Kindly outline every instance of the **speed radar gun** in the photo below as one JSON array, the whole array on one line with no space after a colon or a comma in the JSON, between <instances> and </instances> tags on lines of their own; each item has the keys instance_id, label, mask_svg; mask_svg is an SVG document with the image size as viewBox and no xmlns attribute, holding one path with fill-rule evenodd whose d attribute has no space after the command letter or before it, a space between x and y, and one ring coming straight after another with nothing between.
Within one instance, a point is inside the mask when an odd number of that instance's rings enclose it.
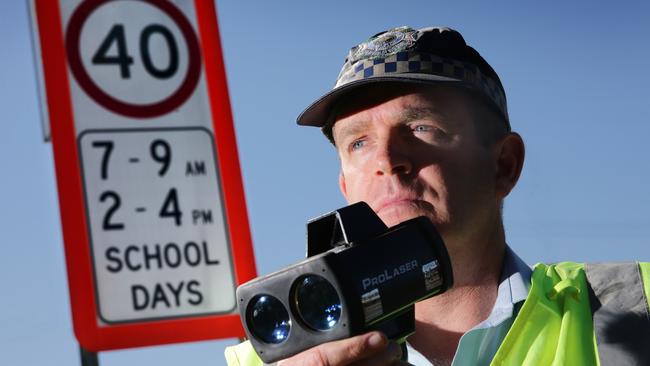
<instances>
[{"instance_id":1,"label":"speed radar gun","mask_svg":"<svg viewBox=\"0 0 650 366\"><path fill-rule=\"evenodd\" d=\"M307 225L308 240L307 259L268 275L241 285L237 290L240 315L248 337L259 356L267 364L288 357L321 343L346 338L373 330L383 331L389 339L400 340L415 332L414 303L444 292L452 286L452 269L448 254L442 239L429 219L420 217L406 221L388 229L366 203L361 202L337 210L310 221Z\"/></svg>"}]
</instances>

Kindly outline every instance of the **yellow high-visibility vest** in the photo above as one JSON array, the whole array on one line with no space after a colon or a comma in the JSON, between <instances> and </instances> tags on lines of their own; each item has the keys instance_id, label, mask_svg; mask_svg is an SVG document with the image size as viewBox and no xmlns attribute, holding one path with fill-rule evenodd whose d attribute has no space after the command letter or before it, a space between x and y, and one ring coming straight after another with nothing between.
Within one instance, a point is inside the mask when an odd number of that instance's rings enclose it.
<instances>
[{"instance_id":1,"label":"yellow high-visibility vest","mask_svg":"<svg viewBox=\"0 0 650 366\"><path fill-rule=\"evenodd\" d=\"M638 263L587 265L569 262L550 265L537 264L532 273L530 291L510 329L492 360L491 365L554 366L586 366L616 364L634 365L650 364L650 284L650 263ZM228 366L260 366L265 365L255 352L250 342L246 341L238 345L226 348L225 354ZM628 325L627 328L616 328L617 324ZM635 324L631 330L628 324Z\"/></svg>"}]
</instances>

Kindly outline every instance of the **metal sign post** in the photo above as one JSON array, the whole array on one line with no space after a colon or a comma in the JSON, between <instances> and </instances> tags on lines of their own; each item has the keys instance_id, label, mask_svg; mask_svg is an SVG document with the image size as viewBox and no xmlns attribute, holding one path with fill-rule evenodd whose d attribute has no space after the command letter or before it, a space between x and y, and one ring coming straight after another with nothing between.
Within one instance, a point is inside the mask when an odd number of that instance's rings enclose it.
<instances>
[{"instance_id":1,"label":"metal sign post","mask_svg":"<svg viewBox=\"0 0 650 366\"><path fill-rule=\"evenodd\" d=\"M219 338L244 336L236 311L235 286L257 276L256 274L213 1L119 0L31 0L33 24L43 91L47 130L51 130L58 184L74 328L84 362L97 364L93 351Z\"/></svg>"},{"instance_id":2,"label":"metal sign post","mask_svg":"<svg viewBox=\"0 0 650 366\"><path fill-rule=\"evenodd\" d=\"M97 352L93 352L85 350L84 348L80 346L80 354L81 366L97 366L99 365L98 356Z\"/></svg>"}]
</instances>

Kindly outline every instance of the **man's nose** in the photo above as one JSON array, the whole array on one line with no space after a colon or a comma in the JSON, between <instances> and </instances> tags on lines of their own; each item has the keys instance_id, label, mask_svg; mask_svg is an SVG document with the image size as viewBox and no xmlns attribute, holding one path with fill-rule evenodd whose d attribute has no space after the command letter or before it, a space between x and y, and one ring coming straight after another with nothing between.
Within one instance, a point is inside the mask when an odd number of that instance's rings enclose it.
<instances>
[{"instance_id":1,"label":"man's nose","mask_svg":"<svg viewBox=\"0 0 650 366\"><path fill-rule=\"evenodd\" d=\"M399 142L389 139L378 146L376 160L376 175L403 175L410 174L413 168L413 164L409 156L406 152L408 148L401 145Z\"/></svg>"}]
</instances>

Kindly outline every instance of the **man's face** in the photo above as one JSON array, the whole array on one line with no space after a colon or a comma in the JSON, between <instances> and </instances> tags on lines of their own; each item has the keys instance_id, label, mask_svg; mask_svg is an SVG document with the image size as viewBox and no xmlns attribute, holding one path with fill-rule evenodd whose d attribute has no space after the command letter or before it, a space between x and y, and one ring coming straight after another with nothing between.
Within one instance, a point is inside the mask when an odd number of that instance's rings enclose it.
<instances>
[{"instance_id":1,"label":"man's face","mask_svg":"<svg viewBox=\"0 0 650 366\"><path fill-rule=\"evenodd\" d=\"M472 240L492 229L500 218L500 201L495 192L496 163L492 149L481 142L476 130L471 105L472 101L467 94L448 88L411 88L409 92L382 96L354 98L343 107L334 124L333 133L342 166L340 180L341 189L348 202L366 201L388 226L422 215L431 219L448 243Z\"/></svg>"}]
</instances>

